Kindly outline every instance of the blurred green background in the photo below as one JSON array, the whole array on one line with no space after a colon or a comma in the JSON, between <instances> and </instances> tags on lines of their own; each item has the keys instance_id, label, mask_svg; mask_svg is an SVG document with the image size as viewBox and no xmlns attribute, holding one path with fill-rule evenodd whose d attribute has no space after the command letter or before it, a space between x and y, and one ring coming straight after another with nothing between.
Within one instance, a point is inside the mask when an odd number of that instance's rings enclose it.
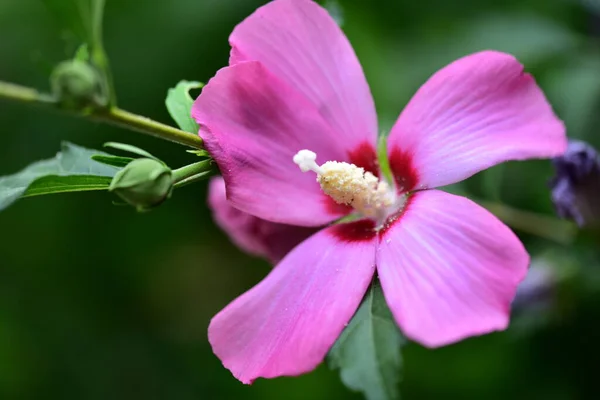
<instances>
[{"instance_id":1,"label":"blurred green background","mask_svg":"<svg viewBox=\"0 0 600 400\"><path fill-rule=\"evenodd\" d=\"M266 262L241 254L214 225L205 203L206 185L198 184L177 191L171 200L151 213L137 214L131 208L113 206L107 193L72 194L22 200L0 214L0 399L361 399L343 387L336 373L323 366L303 377L260 380L247 387L236 381L212 353L205 334L209 321L225 304L260 280L270 269ZM413 92L437 69L466 53L489 48L512 52L532 71L567 127L570 135L600 146L598 131L600 101L600 0L420 0L343 0L338 2L345 29L362 63L376 101L382 129L388 129ZM509 331L485 336L432 352L412 343L405 348L402 390L404 399L449 398L583 399L596 397L600 391L597 377L600 354L600 309L598 240L582 234L571 244L561 244L517 230L532 254L536 268L544 269L559 281L542 301L517 313ZM227 37L234 26L263 2L251 0L107 0L105 15L105 45L111 59L119 103L123 108L171 124L163 103L167 89L182 79L207 81L228 59ZM15 172L31 161L52 156L63 139L97 149L107 140L125 141L147 149L176 167L195 160L181 147L130 132L18 104L0 103L0 176ZM39 0L0 1L0 79L45 89L53 65L72 56L77 43L63 31ZM553 172L548 160L507 164L477 175L459 188L474 196L524 210L553 215L547 183Z\"/></svg>"}]
</instances>

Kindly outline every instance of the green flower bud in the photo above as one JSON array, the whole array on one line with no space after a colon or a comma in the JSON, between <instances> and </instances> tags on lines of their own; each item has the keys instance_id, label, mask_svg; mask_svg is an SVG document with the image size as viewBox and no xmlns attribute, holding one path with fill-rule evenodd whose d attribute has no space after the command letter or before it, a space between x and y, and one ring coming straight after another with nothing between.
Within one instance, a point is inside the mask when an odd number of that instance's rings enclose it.
<instances>
[{"instance_id":1,"label":"green flower bud","mask_svg":"<svg viewBox=\"0 0 600 400\"><path fill-rule=\"evenodd\" d=\"M69 60L61 63L53 70L51 77L51 84L52 90L56 98L65 108L78 109L89 107L102 107L106 105L106 99L102 92L101 78L96 70L92 66L85 62L77 60Z\"/></svg>"},{"instance_id":2,"label":"green flower bud","mask_svg":"<svg viewBox=\"0 0 600 400\"><path fill-rule=\"evenodd\" d=\"M131 162L116 174L111 183L109 190L115 193L128 203L133 206L139 211L145 211L157 206L170 197L174 182L172 171L160 161L147 158L140 158Z\"/></svg>"}]
</instances>

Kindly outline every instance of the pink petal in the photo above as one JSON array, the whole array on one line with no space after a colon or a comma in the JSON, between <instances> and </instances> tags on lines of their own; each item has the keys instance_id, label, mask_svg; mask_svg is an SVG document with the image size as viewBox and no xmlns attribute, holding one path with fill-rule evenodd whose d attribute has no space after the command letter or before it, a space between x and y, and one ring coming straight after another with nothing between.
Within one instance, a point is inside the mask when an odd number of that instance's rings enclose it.
<instances>
[{"instance_id":1,"label":"pink petal","mask_svg":"<svg viewBox=\"0 0 600 400\"><path fill-rule=\"evenodd\" d=\"M468 199L435 190L415 192L404 212L382 235L377 258L377 268L386 300L396 320L406 336L428 347L442 346L468 337L506 328L509 322L510 304L515 295L517 285L525 276L529 262L529 257L522 244L510 229L488 212Z\"/></svg>"},{"instance_id":2,"label":"pink petal","mask_svg":"<svg viewBox=\"0 0 600 400\"><path fill-rule=\"evenodd\" d=\"M357 309L374 274L376 241L373 222L363 220L329 227L312 236L289 253L263 281L235 300L212 319L208 330L209 340L215 353L236 378L247 384L259 377L295 376L312 370L321 362Z\"/></svg>"},{"instance_id":3,"label":"pink petal","mask_svg":"<svg viewBox=\"0 0 600 400\"><path fill-rule=\"evenodd\" d=\"M214 220L229 236L232 241L243 250L251 254L267 258L275 264L298 244L316 232L316 228L308 228L274 223L254 217L235 208L227 201L225 193L225 184L222 177L215 177L210 180L209 185L208 203L213 212Z\"/></svg>"},{"instance_id":4,"label":"pink petal","mask_svg":"<svg viewBox=\"0 0 600 400\"><path fill-rule=\"evenodd\" d=\"M227 195L233 206L245 212L270 221L303 226L320 226L346 214L348 208L332 207L330 198L323 194L313 173L302 173L292 158L299 150L308 149L317 153L319 164L328 160L347 161L356 149L348 146L344 138L336 135L319 114L315 107L296 91L271 73L258 62L250 61L222 69L211 79L195 102L191 114L201 126L200 133L208 150L217 162L227 186Z\"/></svg>"},{"instance_id":5,"label":"pink petal","mask_svg":"<svg viewBox=\"0 0 600 400\"><path fill-rule=\"evenodd\" d=\"M351 146L355 147L364 141L375 147L377 135L377 118L371 93L360 64L347 38L327 11L314 2L307 0L277 0L269 3L258 10L236 27L229 40L232 46L230 63L235 64L241 61L254 60L259 61L278 77L285 81L309 100L321 114L331 127Z\"/></svg>"},{"instance_id":6,"label":"pink petal","mask_svg":"<svg viewBox=\"0 0 600 400\"><path fill-rule=\"evenodd\" d=\"M555 115L542 92L530 75L523 72L523 67L513 56L493 51L485 51L459 59L434 74L418 91L401 114L390 134L388 144L390 163L399 187L404 191L442 186L460 181L482 170L504 161L551 157L562 154L566 148L565 126Z\"/></svg>"}]
</instances>

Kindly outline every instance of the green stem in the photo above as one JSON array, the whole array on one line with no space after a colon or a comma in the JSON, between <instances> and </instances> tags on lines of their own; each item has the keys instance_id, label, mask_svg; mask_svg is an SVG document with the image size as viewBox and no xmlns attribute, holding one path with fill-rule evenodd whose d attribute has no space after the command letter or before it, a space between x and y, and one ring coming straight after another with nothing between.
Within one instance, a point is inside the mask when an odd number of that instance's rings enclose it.
<instances>
[{"instance_id":1,"label":"green stem","mask_svg":"<svg viewBox=\"0 0 600 400\"><path fill-rule=\"evenodd\" d=\"M204 160L199 162L198 162L173 170L173 175L175 182L175 187L180 187L197 181L206 179L207 177L211 176L215 173L216 169L214 167L212 160Z\"/></svg>"},{"instance_id":2,"label":"green stem","mask_svg":"<svg viewBox=\"0 0 600 400\"><path fill-rule=\"evenodd\" d=\"M8 100L22 102L34 102L51 105L55 102L52 96L40 93L35 89L0 81L0 98L4 98Z\"/></svg>"},{"instance_id":3,"label":"green stem","mask_svg":"<svg viewBox=\"0 0 600 400\"><path fill-rule=\"evenodd\" d=\"M136 114L115 107L103 109L94 109L90 112L85 114L80 113L76 113L78 116L118 126L184 145L198 149L203 149L203 141L199 136L186 132L170 126ZM40 92L35 89L0 81L0 100L4 99L12 101L36 104L47 106L64 111L52 96Z\"/></svg>"},{"instance_id":4,"label":"green stem","mask_svg":"<svg viewBox=\"0 0 600 400\"><path fill-rule=\"evenodd\" d=\"M111 69L110 68L108 58L104 49L102 30L102 25L104 6L105 0L96 0L93 3L92 17L93 15L92 28L92 45L91 60L94 64L101 72L104 80L103 84L105 92L108 94L108 103L109 107L116 107L116 93L114 87Z\"/></svg>"},{"instance_id":5,"label":"green stem","mask_svg":"<svg viewBox=\"0 0 600 400\"><path fill-rule=\"evenodd\" d=\"M576 225L568 221L558 219L545 215L513 208L503 204L486 201L479 201L477 202L487 209L508 225L518 230L563 244L570 244L578 231Z\"/></svg>"},{"instance_id":6,"label":"green stem","mask_svg":"<svg viewBox=\"0 0 600 400\"><path fill-rule=\"evenodd\" d=\"M118 108L114 108L106 110L99 110L94 112L89 116L93 119L150 135L159 138L199 149L203 149L203 142L200 137L159 122L153 120Z\"/></svg>"}]
</instances>

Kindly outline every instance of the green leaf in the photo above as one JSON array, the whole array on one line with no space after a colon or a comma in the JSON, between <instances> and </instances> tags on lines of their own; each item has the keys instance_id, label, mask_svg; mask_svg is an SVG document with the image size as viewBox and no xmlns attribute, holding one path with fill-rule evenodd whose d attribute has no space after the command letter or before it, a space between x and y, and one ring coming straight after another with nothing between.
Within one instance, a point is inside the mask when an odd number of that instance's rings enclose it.
<instances>
[{"instance_id":1,"label":"green leaf","mask_svg":"<svg viewBox=\"0 0 600 400\"><path fill-rule=\"evenodd\" d=\"M106 155L100 155L98 154L90 157L95 161L108 165L120 168L124 167L134 160L134 158Z\"/></svg>"},{"instance_id":2,"label":"green leaf","mask_svg":"<svg viewBox=\"0 0 600 400\"><path fill-rule=\"evenodd\" d=\"M21 197L35 196L45 194L75 191L108 189L111 180L118 168L102 164L92 160L91 157L98 154L107 155L96 150L88 149L67 142L63 142L61 151L54 158L35 162L16 174L0 177L0 210L4 209Z\"/></svg>"},{"instance_id":3,"label":"green leaf","mask_svg":"<svg viewBox=\"0 0 600 400\"><path fill-rule=\"evenodd\" d=\"M405 341L399 330L385 301L379 282L374 280L360 307L329 353L328 358L329 363L332 368L339 368L342 381L350 389L362 392L368 400L387 400L398 399L400 395L398 386L401 375L402 363L400 350Z\"/></svg>"},{"instance_id":4,"label":"green leaf","mask_svg":"<svg viewBox=\"0 0 600 400\"><path fill-rule=\"evenodd\" d=\"M173 88L169 89L165 103L168 111L173 119L182 130L196 134L198 133L198 126L194 119L191 116L191 110L194 100L188 92L192 89L197 89L201 88L205 85L199 82L182 80Z\"/></svg>"},{"instance_id":5,"label":"green leaf","mask_svg":"<svg viewBox=\"0 0 600 400\"><path fill-rule=\"evenodd\" d=\"M104 147L108 147L138 155L147 158L153 159L162 162L158 158L146 151L142 149L132 145L122 143L114 142L108 142L104 144Z\"/></svg>"},{"instance_id":6,"label":"green leaf","mask_svg":"<svg viewBox=\"0 0 600 400\"><path fill-rule=\"evenodd\" d=\"M27 189L21 197L28 197L47 194L82 191L103 190L107 190L112 180L112 177L97 176L91 175L80 175L62 176L50 175L39 178L31 185Z\"/></svg>"}]
</instances>

